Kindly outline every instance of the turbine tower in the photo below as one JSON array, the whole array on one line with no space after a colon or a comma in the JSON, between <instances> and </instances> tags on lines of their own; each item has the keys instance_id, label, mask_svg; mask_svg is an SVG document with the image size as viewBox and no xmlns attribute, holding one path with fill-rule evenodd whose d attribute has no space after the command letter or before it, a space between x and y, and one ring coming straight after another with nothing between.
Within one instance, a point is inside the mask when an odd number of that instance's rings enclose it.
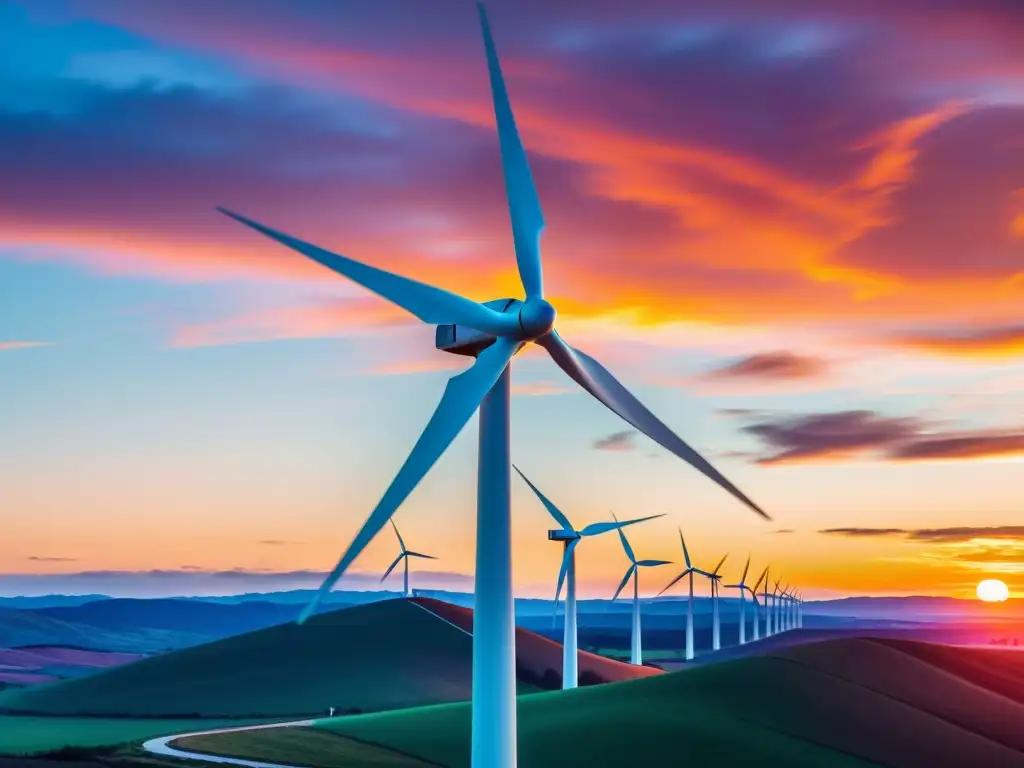
<instances>
[{"instance_id":1,"label":"turbine tower","mask_svg":"<svg viewBox=\"0 0 1024 768\"><path fill-rule=\"evenodd\" d=\"M697 571L693 568L682 532L680 527L679 534L686 568L668 584L659 594L659 597L685 577L689 576L689 593L688 597L685 639L685 660L692 660L694 656L693 608L694 594L694 575Z\"/></svg>"},{"instance_id":2,"label":"turbine tower","mask_svg":"<svg viewBox=\"0 0 1024 768\"><path fill-rule=\"evenodd\" d=\"M546 224L522 142L518 133L485 11L478 5L496 120L516 257L526 300L506 298L480 303L430 285L389 273L324 249L224 209L226 215L363 286L429 324L437 325L436 346L443 351L477 358L467 370L449 380L439 404L395 478L299 619L301 623L314 613L320 601L401 505L473 416L480 409L477 506L471 754L471 768L511 768L516 765L516 691L510 521L510 361L527 342L542 346L569 378L622 419L689 464L766 519L771 518L651 412L594 358L567 344L554 328L555 308L545 299L539 237Z\"/></svg>"},{"instance_id":3,"label":"turbine tower","mask_svg":"<svg viewBox=\"0 0 1024 768\"><path fill-rule=\"evenodd\" d=\"M670 561L660 560L645 560L637 561L633 550L623 530L619 528L618 533L625 553L631 564L612 599L615 601L632 576L633 585L632 626L631 665L642 665L641 630L641 611L638 587L639 569L643 567L655 567L670 564ZM613 513L613 519L617 520Z\"/></svg>"},{"instance_id":4,"label":"turbine tower","mask_svg":"<svg viewBox=\"0 0 1024 768\"><path fill-rule=\"evenodd\" d=\"M763 594L765 618L765 638L769 637L774 634L772 624L772 607L770 599L769 589L768 568L766 568L766 577L764 583L764 589Z\"/></svg>"},{"instance_id":5,"label":"turbine tower","mask_svg":"<svg viewBox=\"0 0 1024 768\"><path fill-rule=\"evenodd\" d=\"M382 583L387 578L399 563L404 561L404 590L403 594L407 598L411 596L409 577L409 558L413 557L425 559L437 559L436 557L408 550L393 519L390 520L399 543L401 552L385 572L381 579Z\"/></svg>"},{"instance_id":6,"label":"turbine tower","mask_svg":"<svg viewBox=\"0 0 1024 768\"><path fill-rule=\"evenodd\" d=\"M773 634L777 634L780 633L781 621L781 612L779 603L780 587L781 579L777 579L772 593L773 613Z\"/></svg>"},{"instance_id":7,"label":"turbine tower","mask_svg":"<svg viewBox=\"0 0 1024 768\"><path fill-rule=\"evenodd\" d=\"M750 589L745 583L745 579L748 573L750 564L750 556L748 556L741 578L737 584L729 585L725 585L729 588L736 588L739 592L739 644L743 646L746 642L746 637L745 628L746 624L745 617L745 592ZM755 632L756 630L756 621L755 623Z\"/></svg>"},{"instance_id":8,"label":"turbine tower","mask_svg":"<svg viewBox=\"0 0 1024 768\"><path fill-rule=\"evenodd\" d=\"M563 542L564 552L559 573L555 598L555 620L563 582L566 586L563 644L563 689L575 688L578 684L578 641L576 604L575 551L582 538L594 536L616 530L620 532L623 527L663 516L658 515L621 522L617 521L592 523L581 530L576 530L565 515L531 482L519 468L513 465L515 470L531 489L560 528L548 531L548 540Z\"/></svg>"}]
</instances>

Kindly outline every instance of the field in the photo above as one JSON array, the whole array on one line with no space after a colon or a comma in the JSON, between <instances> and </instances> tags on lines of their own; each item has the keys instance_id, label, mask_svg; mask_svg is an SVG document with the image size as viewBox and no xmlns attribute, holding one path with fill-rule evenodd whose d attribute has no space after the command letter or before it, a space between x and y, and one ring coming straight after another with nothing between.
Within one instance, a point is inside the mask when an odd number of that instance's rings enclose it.
<instances>
[{"instance_id":1,"label":"field","mask_svg":"<svg viewBox=\"0 0 1024 768\"><path fill-rule=\"evenodd\" d=\"M208 728L229 727L233 725L243 725L260 721L246 720L140 719L118 718L107 719L91 718L69 718L0 716L0 755L16 755L50 751L69 746L82 747L95 747L112 745L164 735Z\"/></svg>"},{"instance_id":2,"label":"field","mask_svg":"<svg viewBox=\"0 0 1024 768\"><path fill-rule=\"evenodd\" d=\"M769 655L703 666L680 672L602 686L519 698L519 761L534 768L576 763L589 766L660 766L678 764L680 745L685 743L687 760L715 762L728 755L729 766L837 766L878 765L912 768L923 765L984 765L988 768L1024 765L1024 707L1005 696L1005 690L1016 686L1024 657L1011 651L977 650L979 660L956 674L949 671L962 648L899 647L886 641L845 639L776 650ZM314 729L382 746L451 768L468 765L469 705L462 703L319 721ZM262 744L247 743L248 733L234 734L231 751L258 759L277 739L290 738L293 749L305 734L268 731ZM340 746L333 751L310 751L306 764L320 768L359 768L360 764L343 756ZM973 674L978 665L995 676L986 683ZM929 654L946 659L941 665L923 660ZM216 751L216 737L209 737L203 748ZM1004 693L992 692L995 685L1003 686Z\"/></svg>"},{"instance_id":3,"label":"field","mask_svg":"<svg viewBox=\"0 0 1024 768\"><path fill-rule=\"evenodd\" d=\"M0 711L16 714L135 717L238 717L299 718L325 714L331 705L341 712L369 712L469 699L471 688L472 637L449 620L443 620L412 600L389 600L321 614L302 626L289 623L142 660L80 678L32 688L0 692ZM517 636L522 694L560 685L561 647L521 629ZM581 654L581 675L588 671L611 681L656 672ZM471 625L471 612L449 606L451 618ZM447 605L433 601L439 611Z\"/></svg>"}]
</instances>

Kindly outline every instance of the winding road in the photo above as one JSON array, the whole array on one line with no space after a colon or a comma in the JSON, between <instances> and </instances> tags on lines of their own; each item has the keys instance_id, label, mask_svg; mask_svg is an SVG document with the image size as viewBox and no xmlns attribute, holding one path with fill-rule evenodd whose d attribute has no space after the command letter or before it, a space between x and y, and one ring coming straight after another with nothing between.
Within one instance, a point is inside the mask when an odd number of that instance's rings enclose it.
<instances>
[{"instance_id":1,"label":"winding road","mask_svg":"<svg viewBox=\"0 0 1024 768\"><path fill-rule=\"evenodd\" d=\"M149 739L141 745L143 750L152 754L175 758L197 760L205 762L243 766L250 768L304 768L300 766L262 762L238 758L186 751L172 747L170 743L179 739L196 736L234 732L292 727L308 726L316 722L311 719L305 720L224 728L176 734Z\"/></svg>"}]
</instances>

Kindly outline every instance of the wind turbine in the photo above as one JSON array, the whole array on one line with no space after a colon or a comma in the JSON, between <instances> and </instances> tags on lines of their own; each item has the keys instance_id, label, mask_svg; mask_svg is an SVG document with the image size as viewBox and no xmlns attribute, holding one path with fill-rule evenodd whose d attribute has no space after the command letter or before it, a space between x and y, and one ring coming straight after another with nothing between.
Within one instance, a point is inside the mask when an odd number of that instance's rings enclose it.
<instances>
[{"instance_id":1,"label":"wind turbine","mask_svg":"<svg viewBox=\"0 0 1024 768\"><path fill-rule=\"evenodd\" d=\"M781 579L777 579L772 593L773 613L773 634L777 634L780 632L781 620L781 612L779 603L780 585Z\"/></svg>"},{"instance_id":2,"label":"wind turbine","mask_svg":"<svg viewBox=\"0 0 1024 768\"><path fill-rule=\"evenodd\" d=\"M722 565L728 556L726 553L721 559L715 569L711 573L699 572L710 580L711 584L711 591L713 614L713 651L719 650L721 646L720 639L720 620L719 597L719 586L721 579L719 572Z\"/></svg>"},{"instance_id":3,"label":"wind turbine","mask_svg":"<svg viewBox=\"0 0 1024 768\"><path fill-rule=\"evenodd\" d=\"M753 641L757 642L760 638L759 628L760 616L760 606L757 597L757 590L766 579L768 574L768 567L766 567L762 574L752 588L748 587L746 588L750 593L754 606L753 637Z\"/></svg>"},{"instance_id":4,"label":"wind turbine","mask_svg":"<svg viewBox=\"0 0 1024 768\"><path fill-rule=\"evenodd\" d=\"M404 596L410 598L411 594L409 580L409 558L414 557L426 559L437 559L436 557L408 550L393 519L390 521L400 545L401 552L385 572L381 580L383 582L391 573L399 563L404 561Z\"/></svg>"},{"instance_id":5,"label":"wind turbine","mask_svg":"<svg viewBox=\"0 0 1024 768\"><path fill-rule=\"evenodd\" d=\"M766 568L766 577L764 583L763 597L765 617L765 638L769 637L773 635L772 626L772 608L769 591L769 580L767 576L769 568Z\"/></svg>"},{"instance_id":6,"label":"wind turbine","mask_svg":"<svg viewBox=\"0 0 1024 768\"><path fill-rule=\"evenodd\" d=\"M689 593L687 605L687 613L685 638L685 660L692 660L694 655L693 611L694 591L694 575L697 571L693 568L682 532L680 527L679 534L686 568L667 585L658 595L662 595L684 577L689 577Z\"/></svg>"},{"instance_id":7,"label":"wind turbine","mask_svg":"<svg viewBox=\"0 0 1024 768\"><path fill-rule=\"evenodd\" d=\"M670 561L660 560L645 560L637 561L633 550L623 530L619 527L618 532L624 551L631 564L613 597L613 601L617 598L632 576L633 583L632 632L631 657L631 663L635 665L642 665L641 633L641 612L638 588L639 569L643 567L655 567L670 564Z\"/></svg>"},{"instance_id":8,"label":"wind turbine","mask_svg":"<svg viewBox=\"0 0 1024 768\"><path fill-rule=\"evenodd\" d=\"M563 641L563 689L574 688L578 686L578 642L576 600L575 551L582 538L598 535L616 530L620 531L623 527L663 516L659 515L621 522L617 521L593 523L577 531L565 515L531 482L519 468L513 465L516 471L538 498L560 528L548 531L549 540L563 542L564 551L557 584L555 600L556 618L558 602L564 582L566 586Z\"/></svg>"},{"instance_id":9,"label":"wind turbine","mask_svg":"<svg viewBox=\"0 0 1024 768\"><path fill-rule=\"evenodd\" d=\"M745 579L749 570L750 560L750 556L748 556L741 578L737 584L729 585L725 585L729 588L734 588L739 590L739 644L743 646L746 642L746 637L745 628L746 624L745 613L745 592L751 588L745 583ZM755 619L755 640L756 638L756 621ZM756 587L751 591L753 595L757 587ZM755 597L755 607L756 605L756 595Z\"/></svg>"},{"instance_id":10,"label":"wind turbine","mask_svg":"<svg viewBox=\"0 0 1024 768\"><path fill-rule=\"evenodd\" d=\"M449 380L436 410L394 480L299 619L301 623L314 613L318 604L400 506L479 409L479 437L471 755L472 768L510 768L516 764L516 692L510 522L510 360L527 342L541 345L565 373L612 412L711 479L764 518L771 518L660 420L595 359L565 342L554 328L555 308L545 299L539 238L546 223L511 107L483 4L478 6L485 48L519 274L526 300L506 298L480 303L436 287L396 275L334 253L222 208L221 212L369 289L423 321L437 326L435 345L440 350L477 358L470 368Z\"/></svg>"}]
</instances>

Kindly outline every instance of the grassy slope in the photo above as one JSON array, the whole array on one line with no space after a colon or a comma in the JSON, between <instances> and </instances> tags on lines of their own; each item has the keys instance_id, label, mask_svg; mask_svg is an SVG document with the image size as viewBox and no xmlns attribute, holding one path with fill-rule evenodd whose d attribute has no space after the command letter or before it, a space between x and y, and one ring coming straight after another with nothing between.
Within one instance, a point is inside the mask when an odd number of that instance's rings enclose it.
<instances>
[{"instance_id":1,"label":"grassy slope","mask_svg":"<svg viewBox=\"0 0 1024 768\"><path fill-rule=\"evenodd\" d=\"M67 746L86 747L105 746L192 730L244 725L255 721L249 720L197 720L63 718L0 716L0 754L12 755L51 751Z\"/></svg>"},{"instance_id":2,"label":"grassy slope","mask_svg":"<svg viewBox=\"0 0 1024 768\"><path fill-rule=\"evenodd\" d=\"M520 762L535 768L576 763L593 767L677 765L682 744L688 761L729 759L728 765L840 766L877 763L901 768L928 765L984 765L988 768L1024 765L1024 735L1016 735L1012 724L1024 722L1024 707L907 654L874 641L846 640L781 651L776 655L732 661L628 682L520 698L519 705ZM452 767L468 765L470 710L466 703L319 721L316 728L409 753ZM326 754L316 766L358 768ZM237 752L244 735L233 746Z\"/></svg>"},{"instance_id":3,"label":"grassy slope","mask_svg":"<svg viewBox=\"0 0 1024 768\"><path fill-rule=\"evenodd\" d=\"M388 601L316 616L303 626L286 624L151 658L75 680L0 694L0 708L33 714L162 716L193 715L228 717L309 715L324 712L328 706L371 711L468 698L471 678L471 637L406 601Z\"/></svg>"},{"instance_id":4,"label":"grassy slope","mask_svg":"<svg viewBox=\"0 0 1024 768\"><path fill-rule=\"evenodd\" d=\"M0 693L0 712L49 715L127 716L282 717L317 715L330 707L373 711L468 699L471 691L472 637L407 600L391 600L318 615L303 626L286 624L147 659L84 677L43 686ZM520 693L530 693L539 689L521 682Z\"/></svg>"},{"instance_id":5,"label":"grassy slope","mask_svg":"<svg viewBox=\"0 0 1024 768\"><path fill-rule=\"evenodd\" d=\"M174 741L173 746L194 751L246 758L253 754L259 755L260 761L323 768L338 766L345 768L424 768L435 764L379 746L355 741L326 731L307 728L290 728L286 729L195 737Z\"/></svg>"}]
</instances>

